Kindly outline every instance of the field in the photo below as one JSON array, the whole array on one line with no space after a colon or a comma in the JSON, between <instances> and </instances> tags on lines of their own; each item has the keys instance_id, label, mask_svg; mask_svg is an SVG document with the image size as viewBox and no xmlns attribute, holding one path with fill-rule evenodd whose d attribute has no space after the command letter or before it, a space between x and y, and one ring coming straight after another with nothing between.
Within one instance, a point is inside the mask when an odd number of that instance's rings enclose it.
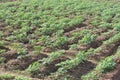
<instances>
[{"instance_id":1,"label":"field","mask_svg":"<svg viewBox=\"0 0 120 80\"><path fill-rule=\"evenodd\" d=\"M120 0L0 0L0 80L120 80Z\"/></svg>"}]
</instances>

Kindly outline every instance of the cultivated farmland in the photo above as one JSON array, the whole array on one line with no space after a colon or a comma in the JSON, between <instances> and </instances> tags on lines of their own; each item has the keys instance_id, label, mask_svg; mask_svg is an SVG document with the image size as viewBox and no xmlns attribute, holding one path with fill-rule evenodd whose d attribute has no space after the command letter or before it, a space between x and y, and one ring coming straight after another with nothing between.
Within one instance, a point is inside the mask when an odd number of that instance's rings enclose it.
<instances>
[{"instance_id":1,"label":"cultivated farmland","mask_svg":"<svg viewBox=\"0 0 120 80\"><path fill-rule=\"evenodd\" d=\"M120 23L120 0L0 0L0 80L120 80Z\"/></svg>"}]
</instances>

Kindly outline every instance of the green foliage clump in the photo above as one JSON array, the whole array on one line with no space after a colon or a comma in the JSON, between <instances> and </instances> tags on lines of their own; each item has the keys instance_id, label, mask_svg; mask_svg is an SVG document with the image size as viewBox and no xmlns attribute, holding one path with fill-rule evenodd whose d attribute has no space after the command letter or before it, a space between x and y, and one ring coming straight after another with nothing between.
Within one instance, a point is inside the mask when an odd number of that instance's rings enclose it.
<instances>
[{"instance_id":1,"label":"green foliage clump","mask_svg":"<svg viewBox=\"0 0 120 80\"><path fill-rule=\"evenodd\" d=\"M11 80L15 78L15 77L9 74L4 74L0 76L0 80Z\"/></svg>"},{"instance_id":2,"label":"green foliage clump","mask_svg":"<svg viewBox=\"0 0 120 80\"><path fill-rule=\"evenodd\" d=\"M88 45L93 41L95 40L96 36L97 35L92 35L89 33L87 33L82 39L81 41L80 39L80 42Z\"/></svg>"},{"instance_id":3,"label":"green foliage clump","mask_svg":"<svg viewBox=\"0 0 120 80\"><path fill-rule=\"evenodd\" d=\"M2 62L3 64L6 59L3 57L0 57L0 65Z\"/></svg>"},{"instance_id":4,"label":"green foliage clump","mask_svg":"<svg viewBox=\"0 0 120 80\"><path fill-rule=\"evenodd\" d=\"M58 73L61 73L59 74L64 73L68 72L66 71L75 67L86 60L89 54L90 55L93 51L93 49L90 49L88 52L82 51L78 53L74 59L68 60L65 61L57 64L57 66L60 66L59 70L58 68Z\"/></svg>"},{"instance_id":5,"label":"green foliage clump","mask_svg":"<svg viewBox=\"0 0 120 80\"><path fill-rule=\"evenodd\" d=\"M103 72L108 72L112 70L112 68L113 70L116 64L113 58L113 56L109 56L111 57L108 57L103 60L97 65L96 70Z\"/></svg>"},{"instance_id":6,"label":"green foliage clump","mask_svg":"<svg viewBox=\"0 0 120 80\"><path fill-rule=\"evenodd\" d=\"M99 79L100 75L103 73L109 72L110 71L114 69L116 64L114 60L114 56L110 56L101 61L99 63L94 70L87 74L88 75L83 75L82 78L83 80L87 80L92 79L90 80L95 80Z\"/></svg>"},{"instance_id":7,"label":"green foliage clump","mask_svg":"<svg viewBox=\"0 0 120 80\"><path fill-rule=\"evenodd\" d=\"M43 59L43 65L51 63L51 62L59 57L64 55L65 51L64 53L64 50L59 50L61 51L52 52L50 55L50 57L46 58Z\"/></svg>"},{"instance_id":8,"label":"green foliage clump","mask_svg":"<svg viewBox=\"0 0 120 80\"><path fill-rule=\"evenodd\" d=\"M118 33L109 39L103 42L105 43L102 44L108 45L116 42L120 40L120 33Z\"/></svg>"},{"instance_id":9,"label":"green foliage clump","mask_svg":"<svg viewBox=\"0 0 120 80\"><path fill-rule=\"evenodd\" d=\"M15 80L32 80L32 79L25 77L21 76L17 76L16 78L15 76Z\"/></svg>"},{"instance_id":10,"label":"green foliage clump","mask_svg":"<svg viewBox=\"0 0 120 80\"><path fill-rule=\"evenodd\" d=\"M35 62L29 66L26 70L32 73L32 72L37 71L41 70L40 69L40 63L37 61Z\"/></svg>"}]
</instances>

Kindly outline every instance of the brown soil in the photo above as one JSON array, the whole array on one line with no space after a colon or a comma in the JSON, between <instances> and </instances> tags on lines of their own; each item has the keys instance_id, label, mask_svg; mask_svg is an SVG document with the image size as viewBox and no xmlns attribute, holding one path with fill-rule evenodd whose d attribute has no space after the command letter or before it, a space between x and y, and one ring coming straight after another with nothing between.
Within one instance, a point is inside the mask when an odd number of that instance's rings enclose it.
<instances>
[{"instance_id":1,"label":"brown soil","mask_svg":"<svg viewBox=\"0 0 120 80\"><path fill-rule=\"evenodd\" d=\"M65 57L63 56L59 58L56 59L50 63L47 64L42 67L41 68L40 72L37 75L33 72L31 76L34 77L40 78L44 78L50 76L50 74L56 72L58 69L60 67L55 65L66 60L69 58L71 58L75 57L78 52L84 50L86 51L91 48L97 49L96 48L100 47L103 49L98 54L90 56L88 61L85 61L74 68L68 71L68 75L69 73L74 79L75 80L80 80L81 76L86 74L88 73L95 68L95 66L97 65L90 61L93 60L97 62L98 62L108 56L113 55L116 51L119 45L120 45L120 41L116 42L116 43L105 46L103 45L103 41L107 40L111 37L116 33L115 31L111 30L111 33L108 35L102 35L102 33L107 32L108 32L108 29L106 28L99 29L99 26L98 29L96 29L91 33L100 35L96 38L96 40L90 43L92 44L89 45L81 45L75 50L69 50L71 44L77 44L80 39L82 39L83 36L78 36L80 37L75 38L68 43L65 44L61 46L56 47L54 50L49 47L45 47L44 52L48 52L48 54L52 52L57 49L62 50L60 49L64 49L65 51ZM40 60L40 61L44 58L48 57L48 55L44 53L45 54L30 54L34 50L33 46L35 45L30 45L28 42L29 42L29 38L27 41L27 42L22 42L25 48L27 48L29 50L29 54L28 54L25 56L19 59L17 58L18 56L17 51L9 51L11 50L3 46L0 46L0 49L5 49L7 52L3 54L0 54L0 58L1 56L5 58L6 58L6 63L4 67L7 70L24 70L31 64L36 61ZM79 32L83 30L93 29L94 27L88 23L87 22L83 22L85 23L81 24L66 28L65 30L64 28L64 35L68 37L72 37L73 36L72 34L76 32ZM120 72L120 62L119 59L116 68L112 71L102 75L100 79L101 80L120 80L120 76L119 78ZM6 24L2 23L0 25L0 30L4 31L4 37L10 36L11 35L11 31L5 28ZM31 34L33 33L38 29L34 28L30 31L26 33ZM37 40L40 36L38 35L37 34L34 38ZM40 45L44 46L44 43L40 44L36 44L36 45ZM18 42L20 41L15 41Z\"/></svg>"},{"instance_id":2,"label":"brown soil","mask_svg":"<svg viewBox=\"0 0 120 80\"><path fill-rule=\"evenodd\" d=\"M56 49L60 49L58 50L62 49L67 50L69 49L69 43L68 42L60 46L56 46L53 51Z\"/></svg>"},{"instance_id":3,"label":"brown soil","mask_svg":"<svg viewBox=\"0 0 120 80\"><path fill-rule=\"evenodd\" d=\"M113 36L113 35L117 33L117 32L113 30L112 29L108 35L104 35L98 36L96 40L99 41L104 41L108 39Z\"/></svg>"},{"instance_id":4,"label":"brown soil","mask_svg":"<svg viewBox=\"0 0 120 80\"><path fill-rule=\"evenodd\" d=\"M42 51L47 52L53 52L53 49L49 47L47 47Z\"/></svg>"},{"instance_id":5,"label":"brown soil","mask_svg":"<svg viewBox=\"0 0 120 80\"><path fill-rule=\"evenodd\" d=\"M77 47L78 52L79 51L84 50L88 50L90 47L90 45L81 45Z\"/></svg>"},{"instance_id":6,"label":"brown soil","mask_svg":"<svg viewBox=\"0 0 120 80\"><path fill-rule=\"evenodd\" d=\"M87 26L87 25L83 23L84 24L80 24L70 27L64 29L64 33L69 32L76 29L76 28L80 28L86 26Z\"/></svg>"},{"instance_id":7,"label":"brown soil","mask_svg":"<svg viewBox=\"0 0 120 80\"><path fill-rule=\"evenodd\" d=\"M96 38L96 40L94 40L94 41L89 44L91 45L82 45L78 46L77 50L80 50L78 51L83 50L88 50L90 48L96 48L102 45L103 41L107 40L108 39L116 33L114 32L113 34L107 35L101 35ZM70 42L76 43L77 43L79 39L77 39ZM112 32L112 31L111 30L111 32ZM71 44L72 44L73 43L71 43Z\"/></svg>"},{"instance_id":8,"label":"brown soil","mask_svg":"<svg viewBox=\"0 0 120 80\"><path fill-rule=\"evenodd\" d=\"M65 28L64 33L64 35L68 36L66 37L71 37L73 33L79 32L86 29L86 30L91 29L94 27L90 24L89 23L87 20L85 21L81 24L75 25L77 26L67 28L67 32Z\"/></svg>"},{"instance_id":9,"label":"brown soil","mask_svg":"<svg viewBox=\"0 0 120 80\"><path fill-rule=\"evenodd\" d=\"M4 36L10 36L12 32L10 31L5 31L4 34Z\"/></svg>"},{"instance_id":10,"label":"brown soil","mask_svg":"<svg viewBox=\"0 0 120 80\"><path fill-rule=\"evenodd\" d=\"M2 57L6 58L6 62L12 59L16 59L18 55L17 52L18 51L9 51L5 53L0 55Z\"/></svg>"},{"instance_id":11,"label":"brown soil","mask_svg":"<svg viewBox=\"0 0 120 80\"><path fill-rule=\"evenodd\" d=\"M14 80L14 78L19 76L29 78L33 80L40 80L36 78L32 78L29 76L30 75L24 72L18 72L6 70L4 68L0 67L0 76L5 75L3 74L8 74L12 75L12 77L8 79L3 79L6 80ZM4 80L2 79L0 78L0 80Z\"/></svg>"},{"instance_id":12,"label":"brown soil","mask_svg":"<svg viewBox=\"0 0 120 80\"><path fill-rule=\"evenodd\" d=\"M34 50L33 46L29 44L25 44L24 47L25 45L25 49L26 47L29 51L30 52Z\"/></svg>"},{"instance_id":13,"label":"brown soil","mask_svg":"<svg viewBox=\"0 0 120 80\"><path fill-rule=\"evenodd\" d=\"M38 60L40 60L47 57L47 55L43 54L38 54L40 55L29 56L25 56L20 59L15 59L9 60L5 66L6 69L15 70L19 69L20 70L25 70L29 65Z\"/></svg>"},{"instance_id":14,"label":"brown soil","mask_svg":"<svg viewBox=\"0 0 120 80\"><path fill-rule=\"evenodd\" d=\"M69 71L70 75L72 75L75 79L76 80L80 80L81 76L86 74L91 71L91 70L95 68L95 64L91 62L87 61L86 61L82 63L77 66L73 69ZM88 65L89 65L89 66L88 67Z\"/></svg>"},{"instance_id":15,"label":"brown soil","mask_svg":"<svg viewBox=\"0 0 120 80\"><path fill-rule=\"evenodd\" d=\"M92 32L94 33L95 31L95 33L101 35L97 37L95 41L94 39L94 41L89 44L91 45L82 45L78 46L77 50L80 50L78 51L83 50L88 50L90 48L96 48L102 45L103 41L107 40L108 39L116 33L114 30L111 30L109 34L107 35L102 35L101 33L108 31L106 30L108 29L104 28L99 31L99 29ZM75 38L68 43L68 46L69 46L73 44L77 44L80 39L82 39L83 36L78 36L80 37ZM68 49L69 47L66 48Z\"/></svg>"},{"instance_id":16,"label":"brown soil","mask_svg":"<svg viewBox=\"0 0 120 80\"><path fill-rule=\"evenodd\" d=\"M57 64L64 61L68 59L69 58L63 57L59 57L61 58L56 59L50 63L47 64L41 68L41 73L37 75L39 76L36 77L41 78L43 77L44 74L44 77L50 75L52 73L56 72L58 69L60 67L55 65ZM37 76L33 74L32 77Z\"/></svg>"},{"instance_id":17,"label":"brown soil","mask_svg":"<svg viewBox=\"0 0 120 80\"><path fill-rule=\"evenodd\" d=\"M69 57L73 57L76 56L76 55L78 51L74 50L65 50L65 56Z\"/></svg>"},{"instance_id":18,"label":"brown soil","mask_svg":"<svg viewBox=\"0 0 120 80\"><path fill-rule=\"evenodd\" d=\"M100 53L96 53L95 55L90 55L89 59L92 60L99 62L101 60L108 56L110 56L114 54L115 52L116 54L117 49L120 44L119 42L115 42L117 43L106 46L102 46L102 51L101 49Z\"/></svg>"},{"instance_id":19,"label":"brown soil","mask_svg":"<svg viewBox=\"0 0 120 80\"><path fill-rule=\"evenodd\" d=\"M79 36L79 37L73 39L69 42L69 46L70 45L78 43L78 40L82 39L83 36Z\"/></svg>"},{"instance_id":20,"label":"brown soil","mask_svg":"<svg viewBox=\"0 0 120 80\"><path fill-rule=\"evenodd\" d=\"M2 21L0 24L0 30L4 30L6 28L4 27L8 25L4 23Z\"/></svg>"},{"instance_id":21,"label":"brown soil","mask_svg":"<svg viewBox=\"0 0 120 80\"><path fill-rule=\"evenodd\" d=\"M7 51L11 49L8 48L3 46L0 46L0 49L3 49Z\"/></svg>"},{"instance_id":22,"label":"brown soil","mask_svg":"<svg viewBox=\"0 0 120 80\"><path fill-rule=\"evenodd\" d=\"M107 35L101 35L96 38L96 40L90 43L90 47L95 48L96 48L102 45L103 43L103 41L107 40L116 33L116 32L112 30L113 31L109 31L111 32ZM106 30L106 29L105 28L105 30Z\"/></svg>"},{"instance_id":23,"label":"brown soil","mask_svg":"<svg viewBox=\"0 0 120 80\"><path fill-rule=\"evenodd\" d=\"M92 29L94 27L90 26L85 26L83 27L74 29L74 30L64 33L65 36L70 37L71 37L73 33L79 32L86 29L87 30L88 29Z\"/></svg>"},{"instance_id":24,"label":"brown soil","mask_svg":"<svg viewBox=\"0 0 120 80\"><path fill-rule=\"evenodd\" d=\"M102 29L98 29L92 32L93 34L97 34L100 35L100 34L108 31L108 29L106 28L100 28Z\"/></svg>"},{"instance_id":25,"label":"brown soil","mask_svg":"<svg viewBox=\"0 0 120 80\"><path fill-rule=\"evenodd\" d=\"M106 56L104 57L109 56L115 53L119 45L120 44L111 44L111 45L104 47L103 48L101 52L102 53L98 55L102 56Z\"/></svg>"},{"instance_id":26,"label":"brown soil","mask_svg":"<svg viewBox=\"0 0 120 80\"><path fill-rule=\"evenodd\" d=\"M110 72L103 74L99 80L120 80L120 58L119 61L118 61L115 69Z\"/></svg>"}]
</instances>

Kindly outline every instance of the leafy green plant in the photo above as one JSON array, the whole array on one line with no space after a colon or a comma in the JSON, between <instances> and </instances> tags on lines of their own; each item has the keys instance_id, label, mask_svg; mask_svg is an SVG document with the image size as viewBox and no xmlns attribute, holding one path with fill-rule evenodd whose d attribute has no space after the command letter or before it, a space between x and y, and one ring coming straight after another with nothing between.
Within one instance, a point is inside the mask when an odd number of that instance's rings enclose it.
<instances>
[{"instance_id":1,"label":"leafy green plant","mask_svg":"<svg viewBox=\"0 0 120 80\"><path fill-rule=\"evenodd\" d=\"M74 26L79 24L83 24L81 23L85 20L81 17L83 16L75 16L75 18L69 22L70 27L71 26Z\"/></svg>"},{"instance_id":2,"label":"leafy green plant","mask_svg":"<svg viewBox=\"0 0 120 80\"><path fill-rule=\"evenodd\" d=\"M82 51L78 53L74 59L68 60L65 61L57 64L56 66L60 66L59 70L58 68L58 73L63 74L61 73L66 73L67 71L68 70L75 67L81 63L85 61L83 60L86 60L89 54L91 54L93 51L93 49L90 49L88 52Z\"/></svg>"},{"instance_id":3,"label":"leafy green plant","mask_svg":"<svg viewBox=\"0 0 120 80\"><path fill-rule=\"evenodd\" d=\"M17 76L16 78L15 76L15 80L32 80L32 79L25 77L21 76Z\"/></svg>"},{"instance_id":4,"label":"leafy green plant","mask_svg":"<svg viewBox=\"0 0 120 80\"><path fill-rule=\"evenodd\" d=\"M16 50L20 49L24 47L21 43L12 43L11 45L11 49L12 48Z\"/></svg>"},{"instance_id":5,"label":"leafy green plant","mask_svg":"<svg viewBox=\"0 0 120 80\"><path fill-rule=\"evenodd\" d=\"M111 28L112 24L104 22L101 22L99 27L103 28L107 27L105 28Z\"/></svg>"},{"instance_id":6,"label":"leafy green plant","mask_svg":"<svg viewBox=\"0 0 120 80\"><path fill-rule=\"evenodd\" d=\"M0 49L0 54L5 53L7 51L4 49Z\"/></svg>"},{"instance_id":7,"label":"leafy green plant","mask_svg":"<svg viewBox=\"0 0 120 80\"><path fill-rule=\"evenodd\" d=\"M113 56L109 56L111 57L108 57L103 60L97 65L96 70L103 72L107 72L113 69L114 69L114 68L116 64L113 58Z\"/></svg>"},{"instance_id":8,"label":"leafy green plant","mask_svg":"<svg viewBox=\"0 0 120 80\"><path fill-rule=\"evenodd\" d=\"M43 61L43 65L48 64L46 63L50 63L54 60L61 56L63 56L64 52L65 54L64 50L60 50L60 51L53 52L51 53L49 58L45 58L41 61Z\"/></svg>"},{"instance_id":9,"label":"leafy green plant","mask_svg":"<svg viewBox=\"0 0 120 80\"><path fill-rule=\"evenodd\" d=\"M108 72L114 69L116 64L114 60L114 56L110 56L108 57L103 60L101 60L94 70L87 74L88 75L83 75L82 78L84 80L90 80L88 79L92 80L96 80L99 79L100 75L103 73L104 73Z\"/></svg>"},{"instance_id":10,"label":"leafy green plant","mask_svg":"<svg viewBox=\"0 0 120 80\"><path fill-rule=\"evenodd\" d=\"M2 62L3 64L6 59L3 57L0 57L0 65Z\"/></svg>"},{"instance_id":11,"label":"leafy green plant","mask_svg":"<svg viewBox=\"0 0 120 80\"><path fill-rule=\"evenodd\" d=\"M102 44L107 45L114 43L115 43L115 42L120 40L120 33L118 33L112 37L108 40L104 41L105 42Z\"/></svg>"},{"instance_id":12,"label":"leafy green plant","mask_svg":"<svg viewBox=\"0 0 120 80\"><path fill-rule=\"evenodd\" d=\"M9 80L14 79L14 76L10 74L4 74L0 76L0 80Z\"/></svg>"},{"instance_id":13,"label":"leafy green plant","mask_svg":"<svg viewBox=\"0 0 120 80\"><path fill-rule=\"evenodd\" d=\"M55 47L60 47L68 43L69 42L69 38L64 36L62 37L58 37L52 45Z\"/></svg>"},{"instance_id":14,"label":"leafy green plant","mask_svg":"<svg viewBox=\"0 0 120 80\"><path fill-rule=\"evenodd\" d=\"M4 46L6 43L6 41L2 40L0 42L0 46Z\"/></svg>"},{"instance_id":15,"label":"leafy green plant","mask_svg":"<svg viewBox=\"0 0 120 80\"><path fill-rule=\"evenodd\" d=\"M113 25L113 28L116 30L120 31L120 23L117 23Z\"/></svg>"},{"instance_id":16,"label":"leafy green plant","mask_svg":"<svg viewBox=\"0 0 120 80\"><path fill-rule=\"evenodd\" d=\"M16 39L20 41L25 43L29 41L27 38L27 35L25 31L24 33L18 34L16 35Z\"/></svg>"},{"instance_id":17,"label":"leafy green plant","mask_svg":"<svg viewBox=\"0 0 120 80\"><path fill-rule=\"evenodd\" d=\"M2 31L0 31L0 38L4 35Z\"/></svg>"},{"instance_id":18,"label":"leafy green plant","mask_svg":"<svg viewBox=\"0 0 120 80\"><path fill-rule=\"evenodd\" d=\"M71 46L70 44L70 49L76 50L75 49L79 46L76 44L72 44Z\"/></svg>"},{"instance_id":19,"label":"leafy green plant","mask_svg":"<svg viewBox=\"0 0 120 80\"><path fill-rule=\"evenodd\" d=\"M83 80L95 80L99 79L99 75L98 77L97 72L93 71L89 73L86 75L84 75L80 78Z\"/></svg>"},{"instance_id":20,"label":"leafy green plant","mask_svg":"<svg viewBox=\"0 0 120 80\"><path fill-rule=\"evenodd\" d=\"M34 49L36 53L40 53L41 49L42 51L42 46L34 46Z\"/></svg>"},{"instance_id":21,"label":"leafy green plant","mask_svg":"<svg viewBox=\"0 0 120 80\"><path fill-rule=\"evenodd\" d=\"M18 53L18 58L20 58L25 55L28 54L28 50L26 49L20 48L22 49L17 49Z\"/></svg>"},{"instance_id":22,"label":"leafy green plant","mask_svg":"<svg viewBox=\"0 0 120 80\"><path fill-rule=\"evenodd\" d=\"M116 58L120 58L120 46L118 46L118 47L115 58L118 57Z\"/></svg>"},{"instance_id":23,"label":"leafy green plant","mask_svg":"<svg viewBox=\"0 0 120 80\"><path fill-rule=\"evenodd\" d=\"M93 41L95 40L96 36L97 35L92 35L89 33L87 33L82 39L81 41L80 39L80 42L88 45Z\"/></svg>"},{"instance_id":24,"label":"leafy green plant","mask_svg":"<svg viewBox=\"0 0 120 80\"><path fill-rule=\"evenodd\" d=\"M40 69L40 63L37 61L35 62L29 66L26 70L27 71L32 72L41 70Z\"/></svg>"}]
</instances>

